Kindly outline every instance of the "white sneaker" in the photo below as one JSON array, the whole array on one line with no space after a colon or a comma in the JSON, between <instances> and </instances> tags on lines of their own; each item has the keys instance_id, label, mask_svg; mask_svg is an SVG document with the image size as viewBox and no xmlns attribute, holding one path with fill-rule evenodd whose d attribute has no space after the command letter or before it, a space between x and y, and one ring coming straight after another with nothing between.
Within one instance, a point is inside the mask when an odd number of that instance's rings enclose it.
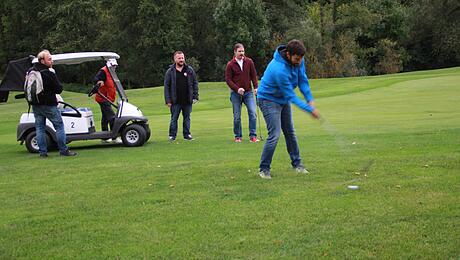
<instances>
[{"instance_id":1,"label":"white sneaker","mask_svg":"<svg viewBox=\"0 0 460 260\"><path fill-rule=\"evenodd\" d=\"M112 143L113 141L110 137L109 139L105 139L101 140L101 143Z\"/></svg>"},{"instance_id":2,"label":"white sneaker","mask_svg":"<svg viewBox=\"0 0 460 260\"><path fill-rule=\"evenodd\" d=\"M266 179L271 179L270 171L268 170L260 170L259 175L261 178Z\"/></svg>"},{"instance_id":3,"label":"white sneaker","mask_svg":"<svg viewBox=\"0 0 460 260\"><path fill-rule=\"evenodd\" d=\"M122 144L123 142L121 138L119 137L116 138L116 139L112 141L113 143L118 144Z\"/></svg>"},{"instance_id":4,"label":"white sneaker","mask_svg":"<svg viewBox=\"0 0 460 260\"><path fill-rule=\"evenodd\" d=\"M300 166L295 167L295 171L298 173L303 174L309 174L309 171L302 165L298 165Z\"/></svg>"}]
</instances>

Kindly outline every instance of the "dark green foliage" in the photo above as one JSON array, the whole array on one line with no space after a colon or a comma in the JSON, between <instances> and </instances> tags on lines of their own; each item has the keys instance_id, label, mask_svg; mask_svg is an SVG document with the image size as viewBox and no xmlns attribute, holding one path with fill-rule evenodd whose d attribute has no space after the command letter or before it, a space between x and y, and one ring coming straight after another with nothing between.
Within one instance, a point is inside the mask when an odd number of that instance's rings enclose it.
<instances>
[{"instance_id":1,"label":"dark green foliage","mask_svg":"<svg viewBox=\"0 0 460 260\"><path fill-rule=\"evenodd\" d=\"M460 2L457 0L422 0L420 1L415 1L411 10L410 23L410 36L406 44L408 52L412 59L407 65L411 69L418 69L435 68L449 66L457 66L460 62Z\"/></svg>"},{"instance_id":2,"label":"dark green foliage","mask_svg":"<svg viewBox=\"0 0 460 260\"><path fill-rule=\"evenodd\" d=\"M235 1L223 0L219 1L214 14L214 18L216 26L216 34L218 41L219 47L222 52L218 57L229 60L233 55L233 45L238 42L242 43L245 47L246 54L256 60L256 64L260 64L258 58L265 56L265 48L268 41L269 33L266 15L264 11L264 6L262 0L251 0ZM223 79L224 72L222 69L221 74L221 79Z\"/></svg>"},{"instance_id":3,"label":"dark green foliage","mask_svg":"<svg viewBox=\"0 0 460 260\"><path fill-rule=\"evenodd\" d=\"M315 1L293 0L261 0L225 1L203 0L189 1L181 0L159 1L135 0L83 0L45 1L5 0L0 2L0 75L4 73L8 61L36 53L45 48L54 53L92 51L114 51L121 55L118 72L121 80L130 88L162 85L165 71L172 62L172 53L177 49L185 52L187 62L195 68L201 81L217 81L223 79L225 65L232 55L232 46L236 41L245 44L247 55L254 59L259 74L262 74L276 47L294 38L303 40L307 48L306 58L310 77L337 77L382 74L413 70L455 66L460 64L460 2L456 0L321 0ZM103 62L73 67L58 68L62 81L88 85Z\"/></svg>"}]
</instances>

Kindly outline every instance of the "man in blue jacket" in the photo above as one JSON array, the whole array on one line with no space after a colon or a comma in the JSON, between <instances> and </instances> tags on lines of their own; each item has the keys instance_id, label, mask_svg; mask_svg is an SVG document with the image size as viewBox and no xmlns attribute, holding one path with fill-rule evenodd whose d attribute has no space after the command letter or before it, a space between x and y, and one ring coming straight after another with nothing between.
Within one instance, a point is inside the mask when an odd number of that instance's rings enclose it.
<instances>
[{"instance_id":1,"label":"man in blue jacket","mask_svg":"<svg viewBox=\"0 0 460 260\"><path fill-rule=\"evenodd\" d=\"M278 47L274 54L274 58L269 64L260 83L257 94L260 108L264 116L268 132L268 137L263 149L260 162L260 169L259 176L265 179L271 179L270 168L274 152L282 130L284 135L288 152L290 156L292 167L299 173L309 173L303 165L301 161L298 145L292 118L291 102L303 110L310 113L314 119L319 119L320 115L318 110L315 107L314 99L311 93L306 72L304 59L303 58L306 50L302 42L298 40L292 40L286 45L282 45ZM306 102L299 98L294 91L297 86L304 97Z\"/></svg>"}]
</instances>

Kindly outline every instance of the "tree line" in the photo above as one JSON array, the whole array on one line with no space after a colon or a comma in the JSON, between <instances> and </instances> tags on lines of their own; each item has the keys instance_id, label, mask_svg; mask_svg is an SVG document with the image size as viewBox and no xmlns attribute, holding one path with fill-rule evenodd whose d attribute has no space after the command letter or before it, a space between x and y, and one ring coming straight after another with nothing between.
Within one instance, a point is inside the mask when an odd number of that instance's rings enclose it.
<instances>
[{"instance_id":1,"label":"tree line","mask_svg":"<svg viewBox=\"0 0 460 260\"><path fill-rule=\"evenodd\" d=\"M143 0L2 0L0 4L0 75L4 73L8 61L30 55L35 55L42 49L48 49L53 53L92 51L112 51L120 54L118 74L128 88L145 87L162 85L165 71L172 62L172 55L175 50L184 50L187 62L194 67L201 81L223 81L226 63L232 57L232 45L239 41L245 45L247 53L255 62L259 76L271 59L276 46L295 38L303 41L307 49L306 58L309 77L314 78L385 74L406 71L456 66L460 65L460 2L456 0L241 0L157 0L153 1ZM88 84L101 64L85 64L60 69L60 76L64 82Z\"/></svg>"}]
</instances>

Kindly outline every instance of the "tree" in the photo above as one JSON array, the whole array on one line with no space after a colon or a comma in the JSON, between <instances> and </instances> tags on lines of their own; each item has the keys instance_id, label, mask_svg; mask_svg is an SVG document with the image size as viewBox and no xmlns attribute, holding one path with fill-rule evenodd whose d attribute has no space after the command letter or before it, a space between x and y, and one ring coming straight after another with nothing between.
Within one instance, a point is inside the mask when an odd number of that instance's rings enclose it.
<instances>
[{"instance_id":1,"label":"tree","mask_svg":"<svg viewBox=\"0 0 460 260\"><path fill-rule=\"evenodd\" d=\"M219 56L219 50L217 41L215 21L209 18L213 16L217 3L215 0L197 0L193 1L186 1L186 13L188 29L194 42L186 46L187 64L195 60L195 64L192 64L195 70L199 69L198 74L200 80L209 81L215 81L221 79L221 75L216 75L215 64L215 57ZM203 8L204 5L207 8Z\"/></svg>"},{"instance_id":2,"label":"tree","mask_svg":"<svg viewBox=\"0 0 460 260\"><path fill-rule=\"evenodd\" d=\"M43 46L43 40L47 33L51 25L42 20L41 14L49 5L46 1L30 0L4 0L0 2L0 71L4 71L6 67L7 62L11 60L37 54Z\"/></svg>"},{"instance_id":3,"label":"tree","mask_svg":"<svg viewBox=\"0 0 460 260\"><path fill-rule=\"evenodd\" d=\"M94 1L84 0L68 0L58 4L53 8L46 8L44 12L40 13L40 18L53 26L47 33L43 41L44 47L49 49L53 52L57 53L74 52L93 51L97 50L97 39L99 30L99 18L96 5ZM94 75L95 71L100 64L90 64L86 63L77 67L69 68L66 67L60 68L60 76L63 81L81 83L85 85L90 82Z\"/></svg>"},{"instance_id":4,"label":"tree","mask_svg":"<svg viewBox=\"0 0 460 260\"><path fill-rule=\"evenodd\" d=\"M262 0L244 0L240 1L232 0L219 0L214 14L214 18L216 26L216 32L219 45L222 54L218 57L221 60L228 60L233 55L233 45L238 42L242 43L245 47L246 53L254 59L257 67L260 68L261 59L265 54L265 50L269 37L269 29L267 23L266 15L264 11ZM221 78L223 79L226 61L219 67Z\"/></svg>"},{"instance_id":5,"label":"tree","mask_svg":"<svg viewBox=\"0 0 460 260\"><path fill-rule=\"evenodd\" d=\"M458 0L422 0L415 1L410 13L410 35L405 44L411 59L408 63L409 69L427 69L444 67L449 66L458 66L460 62L460 3Z\"/></svg>"}]
</instances>

